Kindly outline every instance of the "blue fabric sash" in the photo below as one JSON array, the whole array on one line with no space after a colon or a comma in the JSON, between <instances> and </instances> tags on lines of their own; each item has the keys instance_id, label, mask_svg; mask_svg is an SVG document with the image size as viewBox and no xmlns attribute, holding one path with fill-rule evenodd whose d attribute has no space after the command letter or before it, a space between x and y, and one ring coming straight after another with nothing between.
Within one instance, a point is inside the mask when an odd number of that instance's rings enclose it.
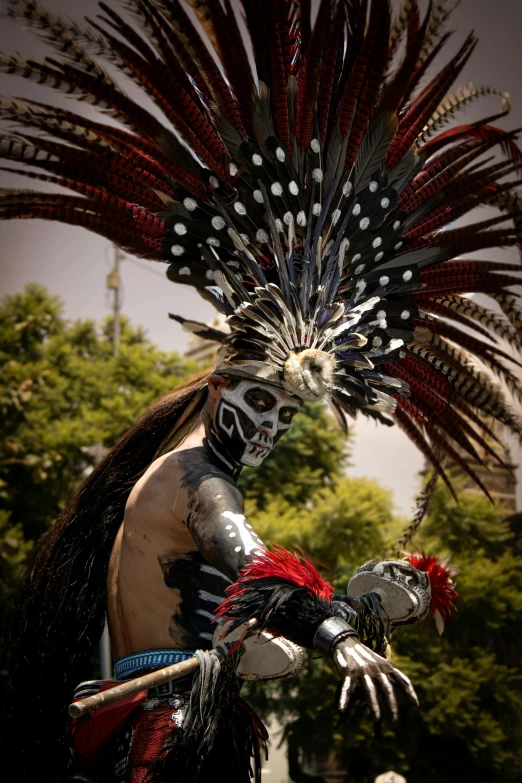
<instances>
[{"instance_id":1,"label":"blue fabric sash","mask_svg":"<svg viewBox=\"0 0 522 783\"><path fill-rule=\"evenodd\" d=\"M171 648L147 650L125 656L117 660L114 665L115 676L117 680L123 680L132 677L142 670L150 667L163 668L184 661L193 656L195 651L191 650L183 650Z\"/></svg>"}]
</instances>

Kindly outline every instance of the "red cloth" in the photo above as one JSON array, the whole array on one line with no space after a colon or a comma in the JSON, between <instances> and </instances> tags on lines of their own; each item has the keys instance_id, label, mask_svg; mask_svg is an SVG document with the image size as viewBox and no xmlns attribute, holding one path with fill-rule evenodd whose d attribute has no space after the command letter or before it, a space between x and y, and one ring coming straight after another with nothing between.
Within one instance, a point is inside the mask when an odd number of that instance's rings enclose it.
<instances>
[{"instance_id":1,"label":"red cloth","mask_svg":"<svg viewBox=\"0 0 522 783\"><path fill-rule=\"evenodd\" d=\"M101 707L90 715L71 720L70 730L73 744L79 766L83 769L96 765L96 769L101 771L100 779L114 780L115 754L124 769L122 776L118 775L118 780L122 783L152 783L157 765L163 761L171 747L170 738L179 725L173 716L177 711L167 699L155 704L152 709L144 709L140 707L147 700L147 691L143 691L136 695ZM117 684L112 681L105 681L101 684L100 691L106 690ZM113 753L120 742L123 748L123 753Z\"/></svg>"},{"instance_id":2,"label":"red cloth","mask_svg":"<svg viewBox=\"0 0 522 783\"><path fill-rule=\"evenodd\" d=\"M76 752L80 766L85 767L89 766L97 760L103 753L108 744L116 738L127 720L140 704L144 702L147 696L147 691L143 691L135 695L110 704L105 705L95 710L92 714L72 719L70 725L73 747ZM109 680L100 683L100 692L107 690L121 683Z\"/></svg>"},{"instance_id":3,"label":"red cloth","mask_svg":"<svg viewBox=\"0 0 522 783\"><path fill-rule=\"evenodd\" d=\"M152 710L139 709L131 721L134 731L127 769L123 779L127 783L152 783L157 765L164 760L170 748L170 740L174 731L179 727L172 717L175 711L167 700L159 704Z\"/></svg>"},{"instance_id":4,"label":"red cloth","mask_svg":"<svg viewBox=\"0 0 522 783\"><path fill-rule=\"evenodd\" d=\"M151 699L146 703L148 693L142 692L136 696L100 708L90 716L71 720L71 732L75 751L81 769L92 775L98 783L112 783L116 779L121 783L157 783L163 779L163 764L171 748L175 733L183 720L185 709L173 704L173 699L167 698L161 700ZM252 745L253 763L258 773L255 779L260 781L261 749L268 737L266 729L257 715L236 693L231 698L244 715L238 717L240 725L251 725L250 741ZM237 754L239 750L235 747L233 726L225 724L223 728L230 733L230 754ZM115 683L107 681L102 684L102 690L112 687ZM248 774L248 756L245 760L245 774ZM185 692L184 702L186 707L189 693ZM210 779L206 776L198 779Z\"/></svg>"}]
</instances>

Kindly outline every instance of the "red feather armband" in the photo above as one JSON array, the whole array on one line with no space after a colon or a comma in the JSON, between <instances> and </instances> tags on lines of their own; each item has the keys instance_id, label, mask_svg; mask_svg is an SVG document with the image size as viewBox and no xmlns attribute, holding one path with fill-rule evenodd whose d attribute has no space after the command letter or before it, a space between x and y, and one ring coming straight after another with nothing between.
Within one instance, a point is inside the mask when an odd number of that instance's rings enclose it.
<instances>
[{"instance_id":1,"label":"red feather armband","mask_svg":"<svg viewBox=\"0 0 522 783\"><path fill-rule=\"evenodd\" d=\"M318 626L330 617L342 616L342 609L332 601L333 588L321 575L314 565L302 555L293 554L281 547L275 547L273 551L265 551L242 569L236 582L227 589L227 598L221 605L216 615L216 620L227 619L227 631L231 631L238 627L255 619L254 629L258 631L267 629L276 632L305 647L312 648L314 635Z\"/></svg>"}]
</instances>

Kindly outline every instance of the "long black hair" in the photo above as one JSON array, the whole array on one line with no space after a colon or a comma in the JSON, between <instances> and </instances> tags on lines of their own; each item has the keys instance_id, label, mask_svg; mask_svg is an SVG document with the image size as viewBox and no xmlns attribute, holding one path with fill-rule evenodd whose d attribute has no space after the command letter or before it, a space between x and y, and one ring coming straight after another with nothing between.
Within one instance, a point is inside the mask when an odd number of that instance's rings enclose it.
<instances>
[{"instance_id":1,"label":"long black hair","mask_svg":"<svg viewBox=\"0 0 522 783\"><path fill-rule=\"evenodd\" d=\"M68 759L67 710L75 684L91 675L92 662L102 633L107 604L107 571L114 540L121 524L127 499L135 483L157 456L175 447L194 426L206 402L208 372L203 372L156 403L144 416L116 445L80 486L68 508L39 542L23 581L10 652L9 678L3 739L13 743L5 748L3 758L13 758L18 781L61 781L65 779ZM14 746L19 749L15 758L12 754Z\"/></svg>"}]
</instances>

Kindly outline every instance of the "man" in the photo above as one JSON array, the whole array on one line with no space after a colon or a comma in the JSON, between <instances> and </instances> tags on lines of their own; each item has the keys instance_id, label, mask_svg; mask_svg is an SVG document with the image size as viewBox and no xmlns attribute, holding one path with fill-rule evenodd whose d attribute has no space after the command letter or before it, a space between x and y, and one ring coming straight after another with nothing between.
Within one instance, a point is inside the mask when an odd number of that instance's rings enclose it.
<instances>
[{"instance_id":1,"label":"man","mask_svg":"<svg viewBox=\"0 0 522 783\"><path fill-rule=\"evenodd\" d=\"M154 668L153 660L162 660L156 668L192 655L195 649L209 649L213 646L215 612L225 597L225 589L238 579L241 569L265 554L265 546L245 519L243 498L235 482L243 465L259 466L289 427L302 402L275 386L248 379L234 380L213 373L208 380L208 399L198 425L178 447L155 460L133 489L126 504L125 515L112 551L108 579L109 623L113 653L118 659L115 666L124 678ZM344 681L339 706L344 711L357 684L363 684L376 719L381 716L377 692L385 696L394 718L398 717L394 683L415 702L416 698L410 682L387 661L360 643L356 633L340 617L339 607L332 603L333 632L324 623L319 641L313 621L286 627L290 639L295 632L300 642L306 633L319 649L331 655ZM178 723L164 725L155 759L148 748L144 759L134 747L144 750L139 734L145 731L144 723L157 725L159 711L172 712L172 698L186 708L182 685L174 683L173 689L165 689L145 716L135 712L132 740L127 744L125 757L131 780L150 781L167 759L173 732L183 724L183 710L177 716ZM123 773L122 755L110 760ZM244 763L235 774L249 779ZM203 781L210 765L205 764L199 772ZM223 739L233 736L229 725ZM234 746L230 742L229 754L234 757Z\"/></svg>"},{"instance_id":2,"label":"man","mask_svg":"<svg viewBox=\"0 0 522 783\"><path fill-rule=\"evenodd\" d=\"M489 416L521 436L522 427L500 391L470 360L475 355L520 397L522 390L496 337L519 349L521 316L513 287L519 265L466 258L469 252L521 245L520 196L509 176L521 165L513 133L497 129L494 117L440 131L463 103L484 93L481 88L445 98L476 46L471 34L448 63L431 78L427 72L447 39L442 27L449 14L431 6L422 22L417 2L408 1L394 23L389 0L322 1L313 25L309 1L243 1L244 25L240 25L230 2L187 0L193 15L178 1L134 2L131 23L104 3L102 22L77 24L48 13L32 0L9 3L9 14L33 26L60 54L42 61L13 54L0 58L0 68L82 99L116 120L109 125L45 103L12 99L1 104L4 116L37 132L4 137L1 155L39 169L27 174L71 189L74 195L17 189L1 195L0 218L47 218L89 228L139 256L168 264L168 279L192 286L226 317L226 329L216 329L176 316L187 328L221 344L215 379L200 379L155 405L93 472L57 523L42 540L27 578L12 657L11 731L26 738L37 721L36 752L20 759L27 780L49 777L51 767L65 768L65 709L75 684L86 677L106 616L108 564L110 625L120 676L131 676L145 664L158 665L154 650L211 647L209 619L228 582L233 582L219 611L228 632L241 635L278 630L289 640L331 655L342 676L341 707L361 680L374 714L378 716L377 686L395 712L393 681L413 697L409 683L386 661L359 643L347 619L354 617L310 564L287 552L267 552L246 524L234 478L241 464L256 465L266 455L303 400L328 400L342 428L357 413L403 429L446 482L440 455L447 456L482 487L465 454L480 464L480 453L491 454ZM164 702L162 716L144 720L162 694L151 695L140 712L143 730L133 724L119 739L122 775L137 767L138 744L155 749L141 768L147 776L161 755L179 771L189 756L192 762L234 744L238 780L260 728L234 690L234 653L216 636L221 656L202 654L186 718L182 699ZM426 581L409 576L405 565L367 564L357 580L385 601L396 595L400 608L384 606L398 622L419 620L429 604ZM165 123L116 83L118 72L132 79L165 116ZM497 208L502 214L455 228L456 220L483 203ZM502 311L502 317L466 296L486 293ZM379 617L377 598L361 609ZM220 715L238 729L226 737ZM490 162L495 148L508 160ZM153 653L128 659L152 644ZM19 706L31 702L31 720ZM94 717L88 727L98 730L102 719ZM509 110L505 99L497 118Z\"/></svg>"},{"instance_id":3,"label":"man","mask_svg":"<svg viewBox=\"0 0 522 783\"><path fill-rule=\"evenodd\" d=\"M237 579L240 570L253 554L260 554L266 547L255 535L243 514L243 499L235 482L244 464L260 464L288 428L300 407L300 401L275 387L263 386L253 381L241 381L235 385L229 380L213 374L209 380L209 398L200 423L178 447L155 461L133 488L126 505L125 516L113 549L109 570L109 618L113 651L116 658L144 649L174 646L191 650L212 648L214 611L225 596L225 588Z\"/></svg>"}]
</instances>

